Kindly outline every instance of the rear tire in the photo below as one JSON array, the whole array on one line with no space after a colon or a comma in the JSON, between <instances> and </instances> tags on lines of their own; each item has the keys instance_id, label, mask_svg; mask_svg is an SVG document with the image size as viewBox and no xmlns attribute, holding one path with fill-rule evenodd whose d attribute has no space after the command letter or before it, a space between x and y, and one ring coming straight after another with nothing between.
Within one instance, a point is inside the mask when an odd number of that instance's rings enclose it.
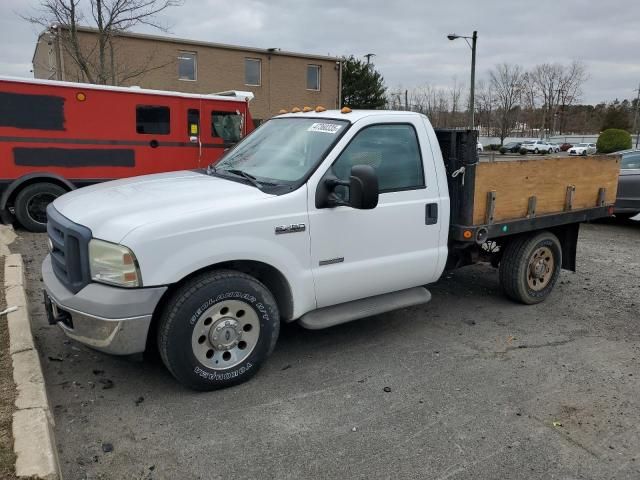
<instances>
[{"instance_id":1,"label":"rear tire","mask_svg":"<svg viewBox=\"0 0 640 480\"><path fill-rule=\"evenodd\" d=\"M273 296L263 284L251 276L236 271L220 270L202 274L187 282L176 291L165 307L160 319L157 338L159 352L165 366L180 383L194 390L208 391L240 384L250 379L273 351L279 334L279 312Z\"/></svg>"},{"instance_id":2,"label":"rear tire","mask_svg":"<svg viewBox=\"0 0 640 480\"><path fill-rule=\"evenodd\" d=\"M553 289L560 273L562 262L562 253L561 246L556 236L549 232L542 232L532 236L523 236L512 241L506 246L500 263L499 274L500 282L505 294L513 300L526 304L535 304L544 301Z\"/></svg>"},{"instance_id":3,"label":"rear tire","mask_svg":"<svg viewBox=\"0 0 640 480\"><path fill-rule=\"evenodd\" d=\"M45 232L47 223L46 214L46 207L56 198L67 192L63 187L52 183L36 183L27 186L21 190L16 197L15 204L15 215L20 224L26 229L32 232Z\"/></svg>"}]
</instances>

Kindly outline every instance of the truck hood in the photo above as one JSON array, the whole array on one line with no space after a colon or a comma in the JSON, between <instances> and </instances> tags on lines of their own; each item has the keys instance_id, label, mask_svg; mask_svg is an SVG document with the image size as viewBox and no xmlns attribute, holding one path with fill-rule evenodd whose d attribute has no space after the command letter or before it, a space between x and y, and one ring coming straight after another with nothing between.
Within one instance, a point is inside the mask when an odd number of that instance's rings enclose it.
<instances>
[{"instance_id":1,"label":"truck hood","mask_svg":"<svg viewBox=\"0 0 640 480\"><path fill-rule=\"evenodd\" d=\"M94 237L118 243L131 231L145 225L169 219L175 219L204 210L211 211L223 209L249 207L259 201L271 196L252 186L238 182L208 175L194 171L178 171L130 178L102 183L72 191L56 199L53 205L61 214L74 222L85 226L91 229Z\"/></svg>"}]
</instances>

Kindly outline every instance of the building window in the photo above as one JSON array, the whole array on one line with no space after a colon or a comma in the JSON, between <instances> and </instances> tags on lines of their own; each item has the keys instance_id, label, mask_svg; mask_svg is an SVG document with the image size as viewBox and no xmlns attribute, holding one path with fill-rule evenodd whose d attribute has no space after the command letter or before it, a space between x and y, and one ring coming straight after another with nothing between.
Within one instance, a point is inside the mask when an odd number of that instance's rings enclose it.
<instances>
[{"instance_id":1,"label":"building window","mask_svg":"<svg viewBox=\"0 0 640 480\"><path fill-rule=\"evenodd\" d=\"M178 59L178 71L179 79L182 80L195 81L197 78L197 58L196 53L190 52L179 52Z\"/></svg>"},{"instance_id":2,"label":"building window","mask_svg":"<svg viewBox=\"0 0 640 480\"><path fill-rule=\"evenodd\" d=\"M211 131L212 137L221 138L225 144L237 143L241 139L243 118L241 114L234 112L219 112L213 111L211 115Z\"/></svg>"},{"instance_id":3,"label":"building window","mask_svg":"<svg viewBox=\"0 0 640 480\"><path fill-rule=\"evenodd\" d=\"M165 106L141 105L136 106L136 131L140 134L150 134L165 135L170 133L170 108Z\"/></svg>"},{"instance_id":4,"label":"building window","mask_svg":"<svg viewBox=\"0 0 640 480\"><path fill-rule=\"evenodd\" d=\"M317 65L307 65L307 90L311 90L318 91L320 90L321 74L321 66Z\"/></svg>"},{"instance_id":5,"label":"building window","mask_svg":"<svg viewBox=\"0 0 640 480\"><path fill-rule=\"evenodd\" d=\"M261 60L259 59L245 58L245 84L251 86L261 86Z\"/></svg>"}]
</instances>

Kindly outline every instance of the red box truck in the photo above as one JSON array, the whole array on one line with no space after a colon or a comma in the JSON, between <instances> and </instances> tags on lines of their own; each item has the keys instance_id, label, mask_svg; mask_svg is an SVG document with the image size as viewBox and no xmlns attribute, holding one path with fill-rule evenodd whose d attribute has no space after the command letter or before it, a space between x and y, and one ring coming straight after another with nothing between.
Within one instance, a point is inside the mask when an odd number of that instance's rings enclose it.
<instances>
[{"instance_id":1,"label":"red box truck","mask_svg":"<svg viewBox=\"0 0 640 480\"><path fill-rule=\"evenodd\" d=\"M7 223L15 218L29 231L46 231L46 207L53 199L69 190L99 182L126 177L175 170L202 168L218 160L226 150L254 128L248 105L253 93L232 91L215 94L194 94L65 82L0 77L0 217Z\"/></svg>"}]
</instances>

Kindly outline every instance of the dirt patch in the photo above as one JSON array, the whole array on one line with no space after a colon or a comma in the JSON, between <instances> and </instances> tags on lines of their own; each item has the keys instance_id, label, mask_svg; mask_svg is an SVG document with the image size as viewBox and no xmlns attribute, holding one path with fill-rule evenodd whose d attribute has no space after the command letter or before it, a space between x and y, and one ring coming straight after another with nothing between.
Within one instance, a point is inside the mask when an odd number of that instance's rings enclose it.
<instances>
[{"instance_id":1,"label":"dirt patch","mask_svg":"<svg viewBox=\"0 0 640 480\"><path fill-rule=\"evenodd\" d=\"M15 397L15 385L13 381L12 370L12 361L9 352L8 325L7 327L6 316L0 317L0 478L9 480L16 478L14 474L15 456L13 450L12 421L12 415L15 409L14 405ZM0 257L0 285L4 284L4 258ZM6 308L4 296L4 288L0 288L0 312Z\"/></svg>"}]
</instances>

